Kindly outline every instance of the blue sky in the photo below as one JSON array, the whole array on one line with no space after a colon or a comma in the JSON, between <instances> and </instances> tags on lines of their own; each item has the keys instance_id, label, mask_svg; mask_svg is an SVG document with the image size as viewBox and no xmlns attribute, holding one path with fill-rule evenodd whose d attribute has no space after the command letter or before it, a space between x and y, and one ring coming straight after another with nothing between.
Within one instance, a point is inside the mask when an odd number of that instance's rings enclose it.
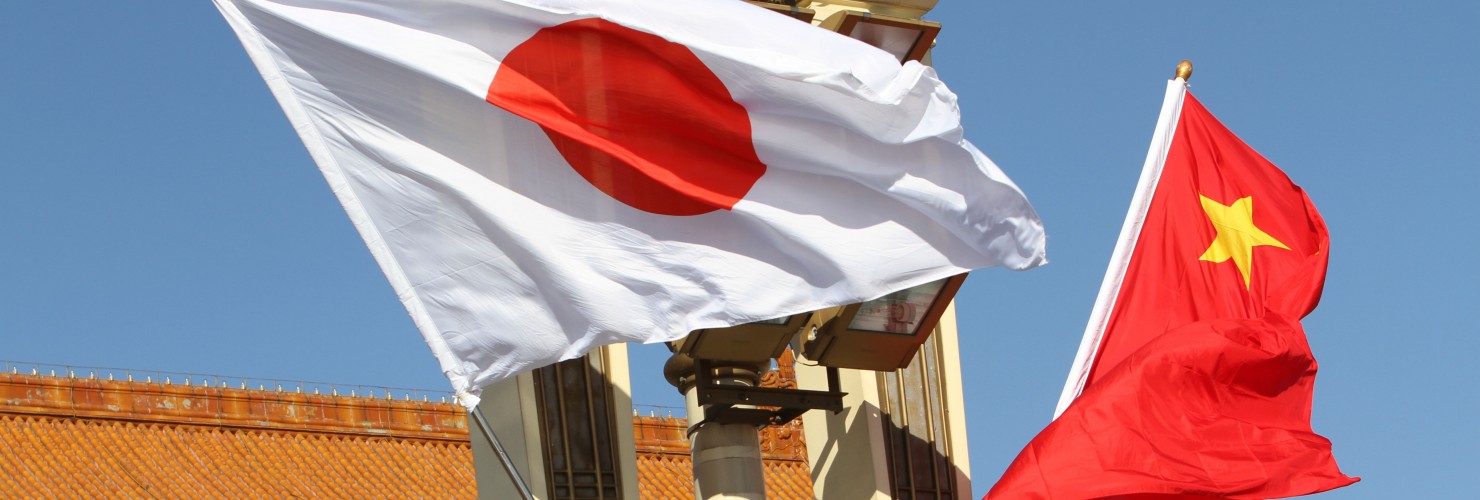
<instances>
[{"instance_id":1,"label":"blue sky","mask_svg":"<svg viewBox=\"0 0 1480 500\"><path fill-rule=\"evenodd\" d=\"M1342 469L1365 480L1322 498L1454 498L1480 493L1468 478L1480 463L1480 387L1470 370L1480 342L1474 311L1480 310L1480 231L1472 204L1480 184L1480 28L1480 3L1340 1L1273 2L999 2L946 0L926 18L944 23L934 63L961 100L969 138L990 155L1026 190L1048 226L1051 265L1026 273L976 272L958 297L974 490L983 494L1023 445L1048 421L1083 329L1150 139L1165 81L1183 57L1197 63L1191 90L1228 126L1305 187L1331 227L1332 256L1325 298L1304 324L1320 366L1313 427L1331 440ZM447 387L426 347L230 31L209 2L11 2L0 3L0 273L0 359L436 389ZM662 356L650 347L638 349L637 403L676 406L678 397L657 375Z\"/></svg>"}]
</instances>

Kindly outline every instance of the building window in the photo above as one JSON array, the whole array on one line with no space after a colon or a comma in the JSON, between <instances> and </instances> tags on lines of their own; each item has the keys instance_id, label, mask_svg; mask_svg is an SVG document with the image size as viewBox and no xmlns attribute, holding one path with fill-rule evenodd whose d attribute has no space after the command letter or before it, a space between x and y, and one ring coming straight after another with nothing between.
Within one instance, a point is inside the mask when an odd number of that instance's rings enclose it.
<instances>
[{"instance_id":1,"label":"building window","mask_svg":"<svg viewBox=\"0 0 1480 500\"><path fill-rule=\"evenodd\" d=\"M881 372L878 376L881 398L887 458L894 498L903 500L955 498L955 467L951 454L951 439L947 423L944 380L941 375L941 337L938 331L922 347L908 367L892 372Z\"/></svg>"},{"instance_id":2,"label":"building window","mask_svg":"<svg viewBox=\"0 0 1480 500\"><path fill-rule=\"evenodd\" d=\"M614 417L611 412L611 389L604 374L606 359L602 350L592 354L539 369L535 373L535 389L540 396L538 408L544 439L549 498L556 500L596 500L617 499L621 497L620 477L615 458Z\"/></svg>"}]
</instances>

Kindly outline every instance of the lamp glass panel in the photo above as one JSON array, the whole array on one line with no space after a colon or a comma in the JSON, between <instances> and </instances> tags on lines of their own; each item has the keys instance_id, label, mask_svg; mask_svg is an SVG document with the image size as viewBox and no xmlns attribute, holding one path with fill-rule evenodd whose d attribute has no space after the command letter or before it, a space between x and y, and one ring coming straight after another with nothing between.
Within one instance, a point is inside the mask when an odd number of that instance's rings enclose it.
<instances>
[{"instance_id":1,"label":"lamp glass panel","mask_svg":"<svg viewBox=\"0 0 1480 500\"><path fill-rule=\"evenodd\" d=\"M861 19L853 28L849 36L884 50L895 56L899 61L904 61L910 54L923 33L920 29L873 23Z\"/></svg>"},{"instance_id":2,"label":"lamp glass panel","mask_svg":"<svg viewBox=\"0 0 1480 500\"><path fill-rule=\"evenodd\" d=\"M849 325L850 330L907 335L914 335L945 284L947 280L939 280L889 294L863 303Z\"/></svg>"},{"instance_id":3,"label":"lamp glass panel","mask_svg":"<svg viewBox=\"0 0 1480 500\"><path fill-rule=\"evenodd\" d=\"M753 324L772 325L784 325L788 324L793 316L785 316L771 319L753 322Z\"/></svg>"}]
</instances>

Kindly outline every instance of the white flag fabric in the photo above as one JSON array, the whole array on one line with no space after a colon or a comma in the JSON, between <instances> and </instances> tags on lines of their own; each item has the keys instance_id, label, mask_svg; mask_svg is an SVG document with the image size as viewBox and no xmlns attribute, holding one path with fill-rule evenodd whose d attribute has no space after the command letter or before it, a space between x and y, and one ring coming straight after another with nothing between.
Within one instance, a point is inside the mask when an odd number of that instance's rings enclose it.
<instances>
[{"instance_id":1,"label":"white flag fabric","mask_svg":"<svg viewBox=\"0 0 1480 500\"><path fill-rule=\"evenodd\" d=\"M860 301L983 266L1028 269L1045 262L1041 221L1018 188L962 136L956 99L930 68L911 62L902 66L888 54L858 41L734 0L699 0L673 5L635 0L517 0L472 2L456 0L216 0L466 405L475 404L478 387L609 343L671 341L697 329L727 326Z\"/></svg>"}]
</instances>

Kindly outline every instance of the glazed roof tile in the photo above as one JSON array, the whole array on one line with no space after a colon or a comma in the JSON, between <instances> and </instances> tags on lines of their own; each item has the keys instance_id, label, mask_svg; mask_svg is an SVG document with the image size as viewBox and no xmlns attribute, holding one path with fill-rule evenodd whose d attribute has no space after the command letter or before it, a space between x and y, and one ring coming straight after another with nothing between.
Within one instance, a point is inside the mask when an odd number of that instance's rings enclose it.
<instances>
[{"instance_id":1,"label":"glazed roof tile","mask_svg":"<svg viewBox=\"0 0 1480 500\"><path fill-rule=\"evenodd\" d=\"M458 405L191 386L21 375L0 375L0 443L7 451L0 455L0 498L476 498L465 413Z\"/></svg>"}]
</instances>

